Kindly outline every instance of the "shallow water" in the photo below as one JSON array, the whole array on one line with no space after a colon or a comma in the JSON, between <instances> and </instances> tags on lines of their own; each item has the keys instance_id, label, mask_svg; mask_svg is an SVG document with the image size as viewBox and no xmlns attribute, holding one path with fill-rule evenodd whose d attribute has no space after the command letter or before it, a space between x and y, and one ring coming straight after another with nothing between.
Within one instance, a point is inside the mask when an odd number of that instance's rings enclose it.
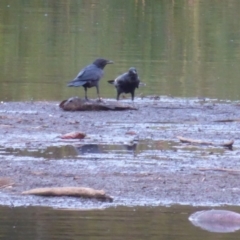
<instances>
[{"instance_id":1,"label":"shallow water","mask_svg":"<svg viewBox=\"0 0 240 240\"><path fill-rule=\"evenodd\" d=\"M107 57L116 63L106 67L105 76L100 85L101 96L114 98L116 94L112 86L108 85L106 80L114 78L119 74L125 72L129 67L134 66L138 69L140 78L148 85L137 90L137 95L168 95L184 97L191 97L195 96L235 100L239 98L240 83L239 79L240 45L240 23L239 8L240 2L236 0L216 2L212 0L208 1L200 0L161 1L105 0L42 1L38 2L31 1L1 0L0 5L0 101L37 100L55 100L59 101L76 95L83 96L83 88L66 88L67 82L75 77L81 68L93 61L97 57ZM96 97L96 89L89 89L89 97Z\"/></svg>"},{"instance_id":2,"label":"shallow water","mask_svg":"<svg viewBox=\"0 0 240 240\"><path fill-rule=\"evenodd\" d=\"M3 239L68 239L149 239L182 239L187 240L213 239L238 239L239 231L232 233L212 233L201 229L192 225L188 218L190 214L202 208L196 208L184 206L174 206L170 207L138 207L132 208L120 207L101 210L90 210L86 211L72 210L61 210L37 207L18 208L0 207L1 218L0 219L0 238ZM239 211L239 208L232 207L231 210Z\"/></svg>"},{"instance_id":3,"label":"shallow water","mask_svg":"<svg viewBox=\"0 0 240 240\"><path fill-rule=\"evenodd\" d=\"M95 143L84 144L73 142L73 145L53 146L41 149L37 148L30 148L32 147L25 148L19 147L21 148L13 147L5 148L0 146L0 156L30 157L36 158L53 159L81 159L79 158L88 159L95 158L95 157L104 159L125 157L127 155L140 157L145 155L149 155L149 157L153 160L155 155L159 154L160 151L165 150L174 151L179 144L175 143L171 143L166 141L142 140L144 141L137 141L134 143L130 143L100 144Z\"/></svg>"}]
</instances>

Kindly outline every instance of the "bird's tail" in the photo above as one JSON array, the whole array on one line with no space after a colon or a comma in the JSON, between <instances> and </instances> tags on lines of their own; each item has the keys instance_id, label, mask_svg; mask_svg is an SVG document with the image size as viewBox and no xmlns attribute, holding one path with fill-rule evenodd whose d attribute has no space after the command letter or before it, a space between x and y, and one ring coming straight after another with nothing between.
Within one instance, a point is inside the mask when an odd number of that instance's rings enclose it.
<instances>
[{"instance_id":1,"label":"bird's tail","mask_svg":"<svg viewBox=\"0 0 240 240\"><path fill-rule=\"evenodd\" d=\"M140 82L139 85L139 87L143 87L146 86L146 83Z\"/></svg>"},{"instance_id":2,"label":"bird's tail","mask_svg":"<svg viewBox=\"0 0 240 240\"><path fill-rule=\"evenodd\" d=\"M78 87L83 85L87 82L81 81L74 81L74 80L70 82L66 85L69 87Z\"/></svg>"},{"instance_id":3,"label":"bird's tail","mask_svg":"<svg viewBox=\"0 0 240 240\"><path fill-rule=\"evenodd\" d=\"M74 85L74 84L70 82L70 83L67 84L68 87L73 87Z\"/></svg>"},{"instance_id":4,"label":"bird's tail","mask_svg":"<svg viewBox=\"0 0 240 240\"><path fill-rule=\"evenodd\" d=\"M114 80L108 80L108 83L113 84L114 84Z\"/></svg>"}]
</instances>

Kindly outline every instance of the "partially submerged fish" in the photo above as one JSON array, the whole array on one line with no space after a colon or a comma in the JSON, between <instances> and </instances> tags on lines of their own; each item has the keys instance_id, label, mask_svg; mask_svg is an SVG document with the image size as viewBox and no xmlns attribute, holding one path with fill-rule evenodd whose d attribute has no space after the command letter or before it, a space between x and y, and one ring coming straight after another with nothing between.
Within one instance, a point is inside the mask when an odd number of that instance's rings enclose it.
<instances>
[{"instance_id":1,"label":"partially submerged fish","mask_svg":"<svg viewBox=\"0 0 240 240\"><path fill-rule=\"evenodd\" d=\"M217 232L221 233L228 232L234 232L240 229L240 214L237 213L232 211L224 210L207 210L205 211L200 211L196 212L191 215L190 215L189 219L192 223L194 225L208 231L213 232Z\"/></svg>"}]
</instances>

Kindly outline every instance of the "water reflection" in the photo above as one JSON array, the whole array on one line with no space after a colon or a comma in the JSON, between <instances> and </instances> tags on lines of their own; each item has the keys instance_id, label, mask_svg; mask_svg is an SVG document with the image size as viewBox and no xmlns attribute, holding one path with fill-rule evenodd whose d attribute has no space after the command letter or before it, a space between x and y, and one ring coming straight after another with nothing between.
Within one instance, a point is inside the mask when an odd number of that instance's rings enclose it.
<instances>
[{"instance_id":1,"label":"water reflection","mask_svg":"<svg viewBox=\"0 0 240 240\"><path fill-rule=\"evenodd\" d=\"M79 154L81 155L86 154L90 154L103 153L103 151L99 145L95 144L88 144L84 145L81 146L77 147L76 148L76 149L78 153Z\"/></svg>"},{"instance_id":2,"label":"water reflection","mask_svg":"<svg viewBox=\"0 0 240 240\"><path fill-rule=\"evenodd\" d=\"M119 153L134 153L136 149L137 145L137 144L128 145L120 144L122 145L114 144L105 145L95 144L87 144L83 145L76 147L77 152L81 155L88 154L95 154L112 153L110 154Z\"/></svg>"},{"instance_id":3,"label":"water reflection","mask_svg":"<svg viewBox=\"0 0 240 240\"><path fill-rule=\"evenodd\" d=\"M78 146L80 145L52 146L45 148L47 149L25 148L0 148L0 155L6 156L7 155L11 156L24 157L36 158L53 159L61 159L72 158L83 155L87 155L91 156L93 154L111 154L112 158L116 154L132 154L134 155L136 150L137 144L128 144L112 144L85 144Z\"/></svg>"},{"instance_id":4,"label":"water reflection","mask_svg":"<svg viewBox=\"0 0 240 240\"><path fill-rule=\"evenodd\" d=\"M175 142L168 141L152 140L148 140L134 141L130 141L125 143L97 144L92 143L86 144L81 144L81 145L74 143L72 145L54 146L50 146L46 148L40 148L30 146L27 148L8 147L6 148L0 146L0 156L30 157L30 159L36 158L53 159L69 159L77 158L82 156L90 158L99 158L103 157L113 158L117 158L126 154L128 154L134 157L138 155L139 156L147 156L153 159L157 158L157 156L162 150L171 151L175 152L179 144Z\"/></svg>"},{"instance_id":5,"label":"water reflection","mask_svg":"<svg viewBox=\"0 0 240 240\"><path fill-rule=\"evenodd\" d=\"M240 31L240 16L238 12L240 5L239 0L215 2L202 0L180 1L101 0L45 1L30 1L0 0L0 46L2 50L0 56L0 100L61 100L77 95L81 97L84 92L79 89L70 89L66 87L66 83L73 78L80 68L91 62L97 57L104 57L114 60L114 66L106 70L105 77L101 81L100 86L103 97L115 98L115 91L106 81L112 79L132 66L137 68L141 79L148 86L138 90L136 94L151 95L149 94L180 96L184 97L195 96L228 99L239 99L240 83L238 79L240 74L239 64L240 58ZM91 90L90 97L95 97L95 93Z\"/></svg>"},{"instance_id":6,"label":"water reflection","mask_svg":"<svg viewBox=\"0 0 240 240\"><path fill-rule=\"evenodd\" d=\"M167 155L170 154L173 158L177 156L178 159L182 158L185 159L191 156L198 157L203 155L203 152L196 146L182 145L181 143L174 141L168 141L147 139L145 140L132 141L121 143L98 143L100 144L93 143L81 144L73 143L69 145L61 145L51 146L44 148L36 146L29 146L28 148L22 147L0 147L0 156L4 156L5 160L8 155L11 160L13 155L15 160L20 159L28 159L32 160L35 158L40 158L52 160L56 159L80 159L78 158L87 159L103 159L101 160L114 159L118 161L125 158L125 156L128 155L129 159L142 162L145 161L152 161L154 160L159 161L168 160ZM211 152L216 154L223 153L225 149L210 148ZM138 157L136 160L134 157Z\"/></svg>"},{"instance_id":7,"label":"water reflection","mask_svg":"<svg viewBox=\"0 0 240 240\"><path fill-rule=\"evenodd\" d=\"M71 157L75 157L77 154L73 146L69 145L65 145L67 146L58 146L60 147L52 146L48 147L45 149L40 149L32 148L34 149L28 148L0 148L0 155L10 155L21 157L30 157L31 159L35 158L54 159L62 159Z\"/></svg>"}]
</instances>

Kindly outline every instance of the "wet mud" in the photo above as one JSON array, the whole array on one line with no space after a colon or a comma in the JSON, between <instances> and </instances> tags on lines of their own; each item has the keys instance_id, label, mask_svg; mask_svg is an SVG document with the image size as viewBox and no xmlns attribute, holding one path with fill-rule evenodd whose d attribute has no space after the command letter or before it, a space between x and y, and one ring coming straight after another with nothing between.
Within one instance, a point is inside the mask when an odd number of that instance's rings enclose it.
<instances>
[{"instance_id":1,"label":"wet mud","mask_svg":"<svg viewBox=\"0 0 240 240\"><path fill-rule=\"evenodd\" d=\"M240 129L240 106L238 102L220 101L209 99L185 99L165 97L148 97L143 99L137 98L133 106L138 110L116 111L99 111L67 112L59 108L59 102L1 102L0 107L0 178L4 180L0 190L0 204L18 206L38 205L67 208L99 208L120 205L130 206L143 205L154 206L158 205L185 204L206 206L231 205L239 205L239 199L240 189L239 185L240 169L239 153L240 149L239 135ZM20 194L31 189L45 187L87 187L102 190L114 198L112 203L95 200L70 197L51 197L27 196ZM179 140L178 136L215 143L211 145L188 143L183 143ZM86 134L85 139L62 139L61 136L73 132L81 132ZM234 140L233 149L224 148L221 143ZM127 98L123 103L132 104Z\"/></svg>"}]
</instances>

